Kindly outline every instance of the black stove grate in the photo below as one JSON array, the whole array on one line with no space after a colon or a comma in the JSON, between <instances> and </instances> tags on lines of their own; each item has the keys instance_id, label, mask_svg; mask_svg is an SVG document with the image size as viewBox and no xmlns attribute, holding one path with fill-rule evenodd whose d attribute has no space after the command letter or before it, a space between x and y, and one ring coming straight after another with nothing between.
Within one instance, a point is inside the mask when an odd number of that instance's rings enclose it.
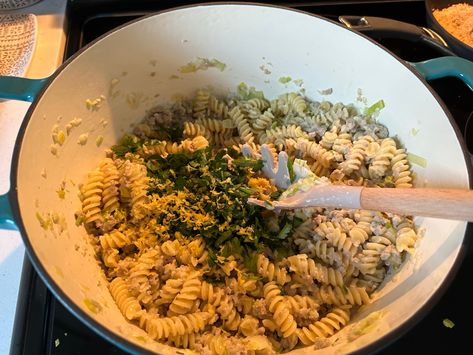
<instances>
[{"instance_id":1,"label":"black stove grate","mask_svg":"<svg viewBox=\"0 0 473 355\"><path fill-rule=\"evenodd\" d=\"M66 354L70 355L79 354L97 355L125 353L90 330L65 309L53 296L33 269L29 261L25 258L12 342L11 354ZM471 243L465 260L449 288L428 315L402 337L392 344L388 344L379 354L424 353L435 354L464 353L467 348L472 327L473 307L467 289L471 283L470 271L473 270L473 249ZM112 0L69 0L66 16L68 23L65 60L86 44L108 31L129 21L150 13L172 7L196 3L192 1ZM336 20L341 15L356 15L386 17L412 23L421 26L426 26L424 1L415 0L339 1L258 1L262 3L268 3L288 6ZM473 111L473 94L459 80L450 78L431 81L431 85L448 107L463 133L468 114ZM420 44L415 44L399 39L378 39L380 43L405 60L418 61L439 56L438 53ZM455 327L449 330L441 323L446 317L455 322ZM468 234L473 234L470 224ZM467 235L467 240L473 236Z\"/></svg>"}]
</instances>

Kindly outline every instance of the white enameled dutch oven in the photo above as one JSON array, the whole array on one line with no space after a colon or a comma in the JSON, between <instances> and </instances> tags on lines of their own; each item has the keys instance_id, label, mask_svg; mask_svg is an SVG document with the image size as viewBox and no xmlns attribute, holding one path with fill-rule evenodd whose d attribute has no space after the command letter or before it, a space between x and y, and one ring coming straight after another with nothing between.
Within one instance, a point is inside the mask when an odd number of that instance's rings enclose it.
<instances>
[{"instance_id":1,"label":"white enameled dutch oven","mask_svg":"<svg viewBox=\"0 0 473 355\"><path fill-rule=\"evenodd\" d=\"M426 168L414 166L417 186L471 188L470 160L450 114L411 64L405 63L362 35L323 18L297 11L255 4L205 4L165 11L134 21L103 36L62 65L52 77L40 82L14 78L0 78L2 97L33 100L16 142L11 173L11 190L0 198L0 220L3 228L17 226L21 233L29 256L38 272L57 298L75 315L104 338L131 352L173 352L171 348L150 340L143 331L125 320L109 293L106 282L82 227L75 224L74 211L80 208L78 185L104 156L104 148L112 145L137 122L144 117L146 110L158 103L193 94L199 88L210 87L220 94L232 93L241 81L262 90L270 97L300 88L291 83L283 84L277 78L289 76L302 81L308 98L322 100L319 90L333 88L330 101L355 102L360 88L370 103L383 98L386 106L378 117L409 151L427 160ZM348 326L336 335L339 339L336 346L319 351L345 353L358 350L364 352L377 350L405 332L432 307L449 283L460 263L465 249L467 222L426 218L417 218L416 223L426 232L414 256L409 258L398 273L375 294L373 303L361 309ZM436 77L435 70L458 75L473 84L471 64L458 58L445 58L437 62L417 65L424 74ZM226 65L188 72L179 69L199 58L216 59ZM352 328L374 311L380 316L366 333L353 337ZM53 142L52 130L70 131L62 145ZM294 354L314 353L313 348L293 350Z\"/></svg>"}]
</instances>

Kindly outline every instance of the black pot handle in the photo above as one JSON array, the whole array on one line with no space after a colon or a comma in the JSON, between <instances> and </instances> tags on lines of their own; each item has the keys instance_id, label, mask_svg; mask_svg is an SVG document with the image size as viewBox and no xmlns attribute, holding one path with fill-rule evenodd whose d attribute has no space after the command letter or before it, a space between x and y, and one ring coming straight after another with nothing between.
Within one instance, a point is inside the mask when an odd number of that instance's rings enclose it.
<instances>
[{"instance_id":1,"label":"black pot handle","mask_svg":"<svg viewBox=\"0 0 473 355\"><path fill-rule=\"evenodd\" d=\"M339 21L347 27L362 33L370 37L381 38L398 38L407 40L413 42L422 42L440 51L445 55L456 55L449 49L448 45L441 36L434 31L428 28L421 27L408 23L386 18L366 16L340 16Z\"/></svg>"}]
</instances>

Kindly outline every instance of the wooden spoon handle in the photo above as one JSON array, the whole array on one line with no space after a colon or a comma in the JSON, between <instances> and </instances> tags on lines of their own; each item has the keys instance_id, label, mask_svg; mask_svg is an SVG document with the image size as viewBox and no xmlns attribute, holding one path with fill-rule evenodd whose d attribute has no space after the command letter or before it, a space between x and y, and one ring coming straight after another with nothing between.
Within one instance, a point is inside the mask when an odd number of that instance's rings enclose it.
<instances>
[{"instance_id":1,"label":"wooden spoon handle","mask_svg":"<svg viewBox=\"0 0 473 355\"><path fill-rule=\"evenodd\" d=\"M432 217L468 221L473 221L473 190L451 189L415 188L395 188L390 189L382 188L363 188L361 194L360 203L362 209L383 211L406 215Z\"/></svg>"}]
</instances>

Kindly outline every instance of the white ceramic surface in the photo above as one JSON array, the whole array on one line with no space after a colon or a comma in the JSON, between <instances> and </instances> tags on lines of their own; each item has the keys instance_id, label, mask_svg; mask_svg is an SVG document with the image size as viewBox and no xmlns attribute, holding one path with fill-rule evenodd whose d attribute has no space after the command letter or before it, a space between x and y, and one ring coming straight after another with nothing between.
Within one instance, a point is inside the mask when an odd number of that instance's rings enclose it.
<instances>
[{"instance_id":1,"label":"white ceramic surface","mask_svg":"<svg viewBox=\"0 0 473 355\"><path fill-rule=\"evenodd\" d=\"M381 48L357 34L324 20L301 13L276 8L250 5L219 5L190 7L149 17L123 28L104 38L83 52L60 72L37 103L23 137L16 176L19 205L29 244L42 269L53 282L53 290L61 289L69 300L80 308L78 312L107 328L117 336L137 345L163 353L171 353L172 349L149 340L143 341L144 332L124 319L107 290L107 284L88 242L83 228L74 226L74 211L81 206L77 195L78 185L104 155L104 149L116 142L119 137L144 116L146 110L159 102L169 101L179 95L189 95L199 88L210 86L218 93L224 94L234 90L241 81L262 90L270 97L300 88L292 83L283 86L278 80L282 75L302 80L308 98L321 100L319 89L333 88L332 101L355 102L359 87L371 103L383 98L386 105L379 118L409 151L427 159L427 168L414 167L418 185L469 188L467 164L454 131L441 106L415 74ZM335 347L319 351L342 353L365 346L400 327L418 311L440 287L458 255L467 223L419 217L416 221L426 231L414 257L409 258L400 272L377 293L373 303L363 308L352 324L374 311L382 311L382 317L371 331L348 343L345 339L352 325L336 335L340 339ZM213 68L185 74L179 72L179 68L198 57L218 59L227 65L223 71ZM51 154L51 132L56 123L62 131L73 118L82 118L82 123L71 131L63 146L57 147L57 155ZM84 100L99 98L103 94L106 98L97 111L88 110ZM47 230L40 226L38 215L46 219L49 213L57 223ZM65 199L60 199L57 192L64 181L66 192ZM77 143L80 134L89 134L85 146ZM297 350L293 354L314 353L311 347ZM102 147L96 147L96 137L104 135ZM94 312L87 306L91 301L97 305ZM261 68L269 68L270 74L265 73Z\"/></svg>"}]
</instances>

